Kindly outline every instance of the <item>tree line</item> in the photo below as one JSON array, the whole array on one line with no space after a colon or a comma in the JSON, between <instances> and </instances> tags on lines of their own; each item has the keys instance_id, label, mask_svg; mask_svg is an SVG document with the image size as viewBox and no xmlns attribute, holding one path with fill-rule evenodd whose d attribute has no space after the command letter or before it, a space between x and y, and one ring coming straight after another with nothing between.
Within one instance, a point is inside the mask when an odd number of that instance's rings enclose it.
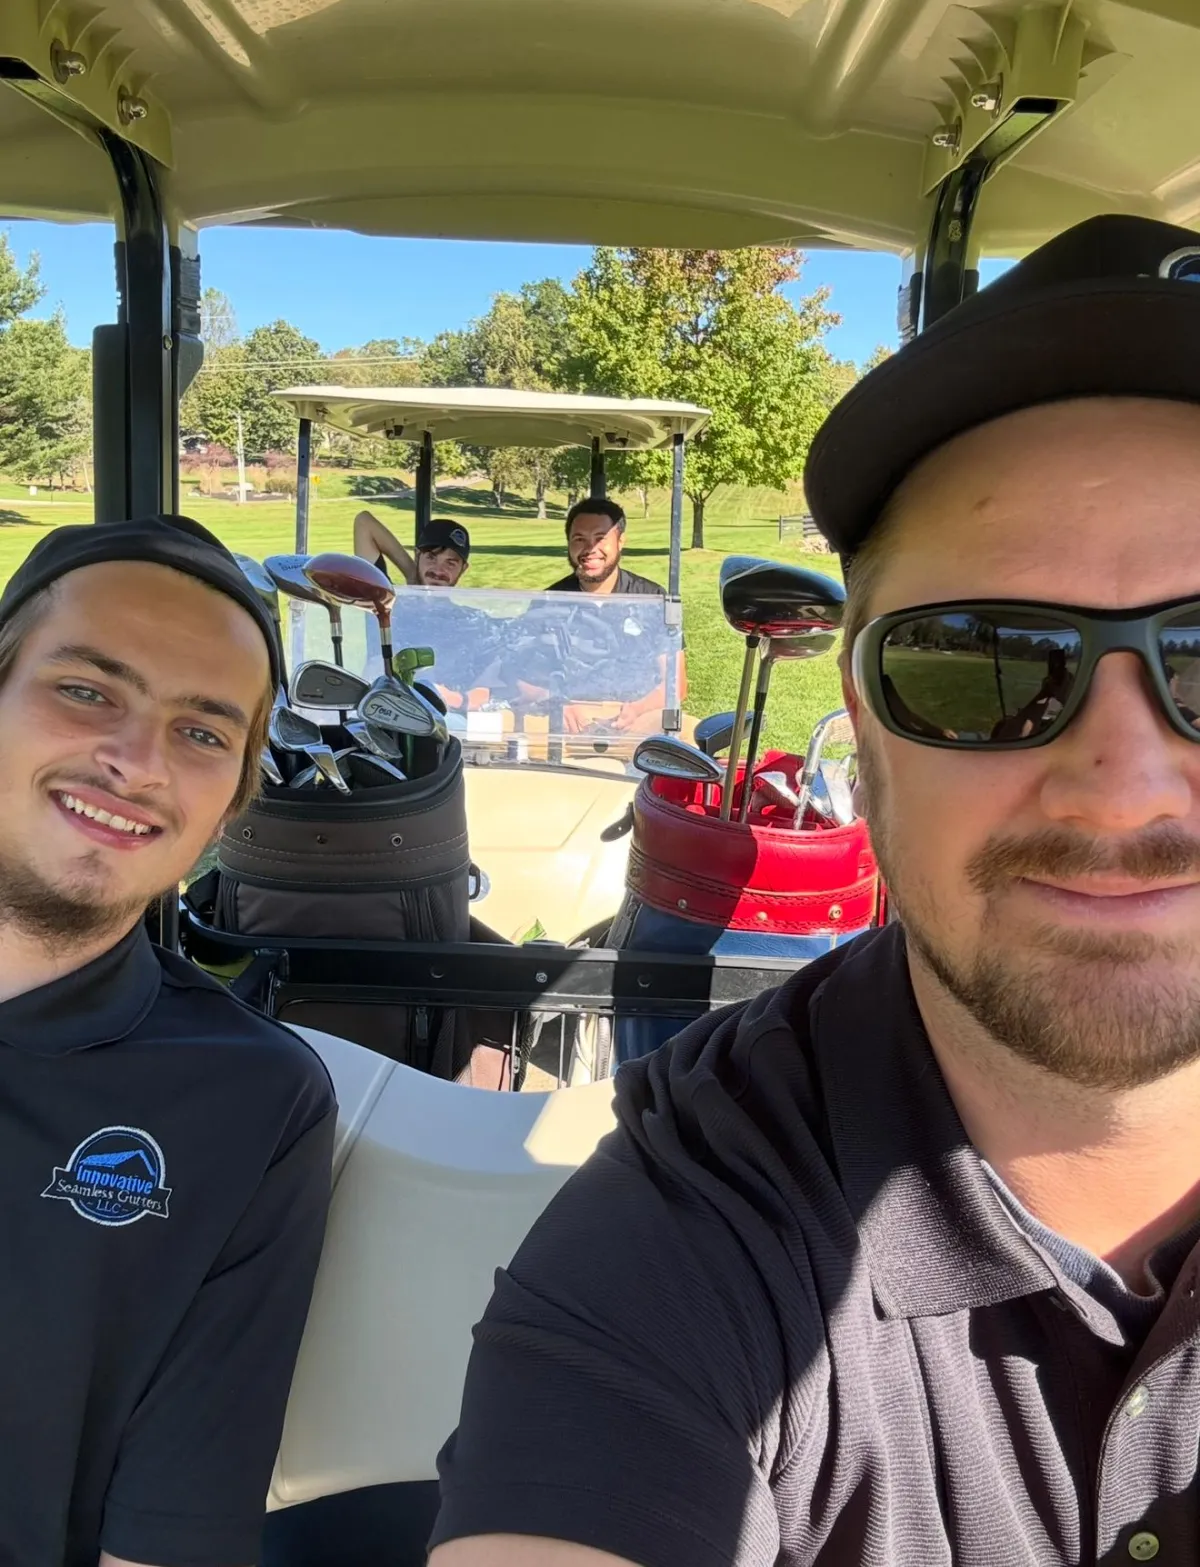
<instances>
[{"instance_id":1,"label":"tree line","mask_svg":"<svg viewBox=\"0 0 1200 1567\"><path fill-rule=\"evenodd\" d=\"M293 413L270 394L288 385L413 386L485 386L689 401L711 409L711 423L689 448L686 489L692 508L693 546L703 547L705 504L722 483L783 487L800 476L810 443L826 413L861 373L857 365L832 356L824 340L839 321L823 288L794 300L786 290L801 279L804 256L792 247L673 251L600 247L569 286L550 278L495 295L486 315L426 341L383 336L330 353L284 319L241 334L231 302L217 290L206 290L201 309L206 362L180 405L182 436L235 450L240 436L248 461L295 451ZM43 296L35 261L22 272L0 234L0 470L13 476L48 479L70 472L90 450L89 354L69 346L61 313L39 320L30 315ZM485 471L500 505L517 487L531 489L544 517L548 490L584 493L590 456L581 448L482 450L441 442L435 456L441 478ZM411 445L319 431L324 461L408 468L415 461ZM665 453L611 453L608 472L614 489L640 492L648 508L650 491L669 483L670 455ZM880 347L864 369L888 352Z\"/></svg>"}]
</instances>

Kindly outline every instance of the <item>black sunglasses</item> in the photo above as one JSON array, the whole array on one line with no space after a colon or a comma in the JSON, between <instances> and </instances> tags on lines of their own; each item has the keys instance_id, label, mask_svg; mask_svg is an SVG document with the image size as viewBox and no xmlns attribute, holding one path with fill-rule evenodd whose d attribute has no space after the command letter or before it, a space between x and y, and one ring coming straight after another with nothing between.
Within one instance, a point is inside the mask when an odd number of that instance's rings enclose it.
<instances>
[{"instance_id":1,"label":"black sunglasses","mask_svg":"<svg viewBox=\"0 0 1200 1567\"><path fill-rule=\"evenodd\" d=\"M871 620L855 642L852 659L854 685L877 718L893 734L928 745L956 749L1025 749L1048 743L1060 735L1083 704L1098 660L1107 653L1126 650L1141 657L1169 724L1186 739L1200 741L1200 691L1200 600L1188 599L1129 610L1097 610L1028 601L957 601L904 609Z\"/></svg>"}]
</instances>

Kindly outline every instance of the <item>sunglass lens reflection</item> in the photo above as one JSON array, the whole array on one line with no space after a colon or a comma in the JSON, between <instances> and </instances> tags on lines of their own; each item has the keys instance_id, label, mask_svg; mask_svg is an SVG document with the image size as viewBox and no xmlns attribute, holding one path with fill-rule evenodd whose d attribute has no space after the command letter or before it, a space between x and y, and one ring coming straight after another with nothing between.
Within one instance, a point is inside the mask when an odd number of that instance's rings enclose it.
<instances>
[{"instance_id":1,"label":"sunglass lens reflection","mask_svg":"<svg viewBox=\"0 0 1200 1567\"><path fill-rule=\"evenodd\" d=\"M1080 663L1081 636L1069 623L1034 612L961 610L916 617L891 628L881 648L881 673L884 698L897 729L916 738L930 738L975 745L1026 740L1044 733L1054 725L1068 701Z\"/></svg>"}]
</instances>

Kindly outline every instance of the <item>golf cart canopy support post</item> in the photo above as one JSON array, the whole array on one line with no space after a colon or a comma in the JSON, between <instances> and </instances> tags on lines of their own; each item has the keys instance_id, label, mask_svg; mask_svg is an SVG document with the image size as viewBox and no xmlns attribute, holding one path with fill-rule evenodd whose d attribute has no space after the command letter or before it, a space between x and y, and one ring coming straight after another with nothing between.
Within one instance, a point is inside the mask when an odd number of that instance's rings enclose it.
<instances>
[{"instance_id":1,"label":"golf cart canopy support post","mask_svg":"<svg viewBox=\"0 0 1200 1567\"><path fill-rule=\"evenodd\" d=\"M311 483L312 420L301 416L298 427L295 533L295 554L309 554L309 532Z\"/></svg>"},{"instance_id":2,"label":"golf cart canopy support post","mask_svg":"<svg viewBox=\"0 0 1200 1567\"><path fill-rule=\"evenodd\" d=\"M589 493L589 498L605 498L607 493L606 456L599 437L594 437L592 442Z\"/></svg>"},{"instance_id":3,"label":"golf cart canopy support post","mask_svg":"<svg viewBox=\"0 0 1200 1567\"><path fill-rule=\"evenodd\" d=\"M432 519L434 475L434 445L432 432L427 430L422 432L416 475L415 496L414 548L419 540L425 527Z\"/></svg>"}]
</instances>

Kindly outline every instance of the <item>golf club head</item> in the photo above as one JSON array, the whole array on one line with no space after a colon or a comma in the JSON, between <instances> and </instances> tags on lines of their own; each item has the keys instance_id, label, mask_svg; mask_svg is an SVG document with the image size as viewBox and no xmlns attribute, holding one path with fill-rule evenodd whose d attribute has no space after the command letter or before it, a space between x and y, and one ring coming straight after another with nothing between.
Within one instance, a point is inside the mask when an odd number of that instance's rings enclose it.
<instances>
[{"instance_id":1,"label":"golf club head","mask_svg":"<svg viewBox=\"0 0 1200 1567\"><path fill-rule=\"evenodd\" d=\"M774 661L807 659L820 656L830 651L836 643L837 634L834 630L814 631L793 637L773 638L769 645L767 657Z\"/></svg>"},{"instance_id":2,"label":"golf club head","mask_svg":"<svg viewBox=\"0 0 1200 1567\"><path fill-rule=\"evenodd\" d=\"M312 557L302 554L269 556L262 564L279 591L293 598L316 604L326 603L305 575L304 568Z\"/></svg>"},{"instance_id":3,"label":"golf club head","mask_svg":"<svg viewBox=\"0 0 1200 1567\"><path fill-rule=\"evenodd\" d=\"M260 769L265 782L278 786L284 785L285 779L271 751L269 746L264 746L260 758Z\"/></svg>"},{"instance_id":4,"label":"golf club head","mask_svg":"<svg viewBox=\"0 0 1200 1567\"><path fill-rule=\"evenodd\" d=\"M393 673L407 684L411 684L417 670L433 667L436 661L435 650L428 647L402 648L394 654L392 662Z\"/></svg>"},{"instance_id":5,"label":"golf club head","mask_svg":"<svg viewBox=\"0 0 1200 1567\"><path fill-rule=\"evenodd\" d=\"M763 795L769 802L789 809L794 812L799 808L800 798L789 782L786 774L779 770L769 770L754 774L752 785L754 793Z\"/></svg>"},{"instance_id":6,"label":"golf club head","mask_svg":"<svg viewBox=\"0 0 1200 1567\"><path fill-rule=\"evenodd\" d=\"M711 715L697 723L695 730L695 743L698 748L710 757L727 748L732 740L736 716L734 711Z\"/></svg>"},{"instance_id":7,"label":"golf club head","mask_svg":"<svg viewBox=\"0 0 1200 1567\"><path fill-rule=\"evenodd\" d=\"M291 678L291 699L297 706L326 710L346 711L353 709L370 688L368 682L340 667L320 660L310 660L297 667Z\"/></svg>"},{"instance_id":8,"label":"golf club head","mask_svg":"<svg viewBox=\"0 0 1200 1567\"><path fill-rule=\"evenodd\" d=\"M287 752L310 751L314 746L321 747L325 745L323 734L318 724L287 706L278 706L273 709L270 720L270 742L276 748Z\"/></svg>"},{"instance_id":9,"label":"golf club head","mask_svg":"<svg viewBox=\"0 0 1200 1567\"><path fill-rule=\"evenodd\" d=\"M720 567L719 588L722 610L729 624L743 635L787 639L835 631L840 627L845 601L845 588L836 580L805 568L747 556L728 556Z\"/></svg>"},{"instance_id":10,"label":"golf club head","mask_svg":"<svg viewBox=\"0 0 1200 1567\"><path fill-rule=\"evenodd\" d=\"M347 721L344 727L361 751L369 755L395 763L403 754L403 747L396 733L362 719Z\"/></svg>"},{"instance_id":11,"label":"golf club head","mask_svg":"<svg viewBox=\"0 0 1200 1567\"><path fill-rule=\"evenodd\" d=\"M851 825L857 819L853 795L853 788L844 762L839 760L821 759L814 782L814 799L816 786L819 782L823 787L829 803L832 818L841 826Z\"/></svg>"},{"instance_id":12,"label":"golf club head","mask_svg":"<svg viewBox=\"0 0 1200 1567\"><path fill-rule=\"evenodd\" d=\"M390 613L395 600L395 588L385 574L370 562L356 556L331 551L309 558L305 568L306 578L323 600L370 611L377 615Z\"/></svg>"},{"instance_id":13,"label":"golf club head","mask_svg":"<svg viewBox=\"0 0 1200 1567\"><path fill-rule=\"evenodd\" d=\"M290 787L295 789L319 785L323 782L332 781L327 758L324 766L313 764L297 773L291 781ZM334 752L330 750L329 755L341 780L341 792L349 792L348 782L345 775L348 770L347 759L357 754L353 747L346 747Z\"/></svg>"},{"instance_id":14,"label":"golf club head","mask_svg":"<svg viewBox=\"0 0 1200 1567\"><path fill-rule=\"evenodd\" d=\"M723 777L723 769L705 752L673 736L661 735L645 739L638 744L632 758L635 767L653 777L663 777L707 784L719 782Z\"/></svg>"},{"instance_id":15,"label":"golf club head","mask_svg":"<svg viewBox=\"0 0 1200 1567\"><path fill-rule=\"evenodd\" d=\"M447 736L445 719L419 692L386 676L375 682L358 704L359 718L400 734L444 740Z\"/></svg>"},{"instance_id":16,"label":"golf club head","mask_svg":"<svg viewBox=\"0 0 1200 1567\"><path fill-rule=\"evenodd\" d=\"M277 585L263 564L252 557L234 552L233 557L249 583L264 601L277 604Z\"/></svg>"}]
</instances>

